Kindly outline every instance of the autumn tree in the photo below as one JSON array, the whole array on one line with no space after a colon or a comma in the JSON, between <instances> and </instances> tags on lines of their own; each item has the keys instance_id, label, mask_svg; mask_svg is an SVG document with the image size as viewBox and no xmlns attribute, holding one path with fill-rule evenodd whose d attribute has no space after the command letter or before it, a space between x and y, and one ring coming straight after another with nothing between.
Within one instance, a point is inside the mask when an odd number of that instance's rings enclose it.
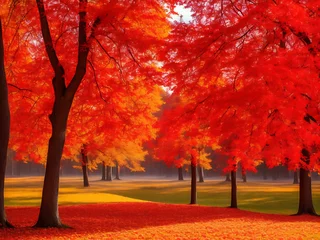
<instances>
[{"instance_id":1,"label":"autumn tree","mask_svg":"<svg viewBox=\"0 0 320 240\"><path fill-rule=\"evenodd\" d=\"M300 197L298 214L306 213L315 214L312 203L310 171L318 169L318 153L315 146L319 140L318 121L318 107L319 99L318 84L319 68L318 49L316 45L319 41L318 11L317 7L318 1L309 2L283 1L234 2L230 1L191 1L177 1L194 12L191 23L176 23L168 42L167 52L164 53L165 68L170 72L168 79L175 88L187 91L193 96L197 105L197 115L207 109L207 118L216 119L215 115L219 112L218 116L222 116L224 112L231 113L236 110L237 124L242 123L242 129L239 134L240 142L234 155L240 158L243 165L249 159L242 154L250 149L250 154L255 153L261 154L258 159L265 159L269 168L280 165L286 165L291 171L300 168ZM224 88L217 91L217 81L212 83L205 89L199 89L200 81L210 82L213 77L223 79ZM211 135L216 136L217 121L210 121ZM253 135L248 149L249 135ZM247 141L242 140L246 136Z\"/></svg>"},{"instance_id":2,"label":"autumn tree","mask_svg":"<svg viewBox=\"0 0 320 240\"><path fill-rule=\"evenodd\" d=\"M7 158L7 154L9 139L10 120L10 116L8 96L8 90L6 77L5 70L5 55L3 31L2 27L3 23L2 17L0 14L0 223L2 227L13 227L8 221L6 217L4 206L4 183L6 166Z\"/></svg>"},{"instance_id":3,"label":"autumn tree","mask_svg":"<svg viewBox=\"0 0 320 240\"><path fill-rule=\"evenodd\" d=\"M95 87L99 89L98 93L102 99L106 100L107 93L108 85L113 83L111 79L115 76L125 83L131 81L137 74L141 77L140 81L153 84L159 80L160 75L154 67L155 62L154 49L159 39L166 35L168 31L166 15L162 5L158 1L140 2L89 2L85 0L75 1L55 1L49 4L45 1L36 1L40 22L40 35L38 23L32 8L23 26L29 31L25 41L28 45L29 57L25 60L29 66L23 68L25 76L33 71L30 66L35 62L42 66L38 75L32 75L29 81L19 81L19 77L14 79L20 88L28 86L33 91L20 98L24 100L16 109L15 114L24 113L27 119L33 119L38 132L31 128L23 128L23 123L17 123L14 129L23 131L16 131L13 139L20 139L12 143L14 149L19 149L18 158L26 158L38 161L44 161L43 154L47 157L46 166L46 171L39 217L36 227L63 227L57 211L60 162L64 145L69 113L76 93L87 72L88 55L90 59L90 73L87 77L88 81L95 82ZM40 149L35 144L27 145L26 141L22 142L21 135L33 136L36 142L42 142L50 136L49 147ZM54 96L52 96L49 83L42 80L49 76L50 70L53 74L52 81ZM107 61L99 63L93 59L104 55ZM41 46L45 48L49 61L42 56ZM102 73L104 69L108 80L98 78ZM49 114L50 123L42 120ZM22 108L29 107L29 114ZM24 152L28 152L27 156L21 156ZM16 72L17 76L22 75L22 72ZM83 100L87 97L84 90ZM109 67L99 68L104 64ZM155 24L160 27L154 29ZM47 154L42 153L47 150Z\"/></svg>"}]
</instances>

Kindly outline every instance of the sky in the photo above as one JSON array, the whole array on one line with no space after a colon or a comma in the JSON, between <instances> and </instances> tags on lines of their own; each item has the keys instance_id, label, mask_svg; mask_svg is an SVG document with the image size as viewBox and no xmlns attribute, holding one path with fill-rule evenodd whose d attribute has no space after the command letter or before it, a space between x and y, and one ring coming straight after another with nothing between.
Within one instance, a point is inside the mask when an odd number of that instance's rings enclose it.
<instances>
[{"instance_id":1,"label":"sky","mask_svg":"<svg viewBox=\"0 0 320 240\"><path fill-rule=\"evenodd\" d=\"M177 6L176 6L174 10L180 15L172 15L172 20L179 21L180 21L180 16L182 16L182 20L187 23L191 21L192 19L192 15L191 17L192 13L191 10L188 8L183 7L185 6L179 5Z\"/></svg>"}]
</instances>

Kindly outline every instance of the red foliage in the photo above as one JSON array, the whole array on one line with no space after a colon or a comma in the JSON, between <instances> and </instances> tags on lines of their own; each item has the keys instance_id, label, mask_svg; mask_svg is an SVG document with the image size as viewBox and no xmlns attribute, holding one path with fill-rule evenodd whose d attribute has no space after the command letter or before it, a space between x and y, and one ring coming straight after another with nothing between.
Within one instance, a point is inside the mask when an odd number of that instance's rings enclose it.
<instances>
[{"instance_id":1,"label":"red foliage","mask_svg":"<svg viewBox=\"0 0 320 240\"><path fill-rule=\"evenodd\" d=\"M74 228L70 229L35 229L28 227L35 223L38 212L38 208L30 207L10 207L7 214L10 221L16 224L17 229L10 229L0 230L1 239L121 239L191 239L190 236L194 239L221 239L229 237L229 239L281 239L279 238L301 239L307 237L316 237L320 230L317 217L307 216L299 216L297 217L255 213L235 209L197 206L150 203L114 203L110 204L100 204L72 206L64 206L60 207L60 214L64 222ZM270 228L271 225L281 227Z\"/></svg>"}]
</instances>

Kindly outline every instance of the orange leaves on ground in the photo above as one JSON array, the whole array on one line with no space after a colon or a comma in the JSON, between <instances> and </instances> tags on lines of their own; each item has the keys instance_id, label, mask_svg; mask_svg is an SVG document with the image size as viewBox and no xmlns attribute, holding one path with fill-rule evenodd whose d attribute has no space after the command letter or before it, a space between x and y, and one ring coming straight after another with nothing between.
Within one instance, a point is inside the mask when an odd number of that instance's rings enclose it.
<instances>
[{"instance_id":1,"label":"orange leaves on ground","mask_svg":"<svg viewBox=\"0 0 320 240\"><path fill-rule=\"evenodd\" d=\"M0 230L2 239L123 239L242 239L319 239L320 226L318 218L309 216L286 216L267 214L254 213L235 209L181 205L150 203L115 203L111 204L101 204L74 206L64 206L60 208L60 214L65 224L71 225L74 229L32 229L30 226L35 223L38 209L31 207L8 208L8 216L11 222L15 223L18 228L6 230Z\"/></svg>"}]
</instances>

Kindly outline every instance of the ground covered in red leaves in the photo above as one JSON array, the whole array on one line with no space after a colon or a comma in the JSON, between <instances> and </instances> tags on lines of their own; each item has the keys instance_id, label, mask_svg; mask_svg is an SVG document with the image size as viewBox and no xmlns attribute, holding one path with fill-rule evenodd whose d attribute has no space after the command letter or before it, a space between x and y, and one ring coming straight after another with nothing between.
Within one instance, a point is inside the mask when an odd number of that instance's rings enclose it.
<instances>
[{"instance_id":1,"label":"ground covered in red leaves","mask_svg":"<svg viewBox=\"0 0 320 240\"><path fill-rule=\"evenodd\" d=\"M163 204L155 203L111 203L107 204L100 204L69 206L64 206L60 207L60 216L64 223L74 228L71 229L34 229L30 227L36 222L39 209L32 207L11 207L7 209L8 219L17 227L14 229L0 229L0 239L157 239L226 239L230 240L235 239L320 239L320 218L308 216L286 216L254 213L235 209L184 205Z\"/></svg>"}]
</instances>

